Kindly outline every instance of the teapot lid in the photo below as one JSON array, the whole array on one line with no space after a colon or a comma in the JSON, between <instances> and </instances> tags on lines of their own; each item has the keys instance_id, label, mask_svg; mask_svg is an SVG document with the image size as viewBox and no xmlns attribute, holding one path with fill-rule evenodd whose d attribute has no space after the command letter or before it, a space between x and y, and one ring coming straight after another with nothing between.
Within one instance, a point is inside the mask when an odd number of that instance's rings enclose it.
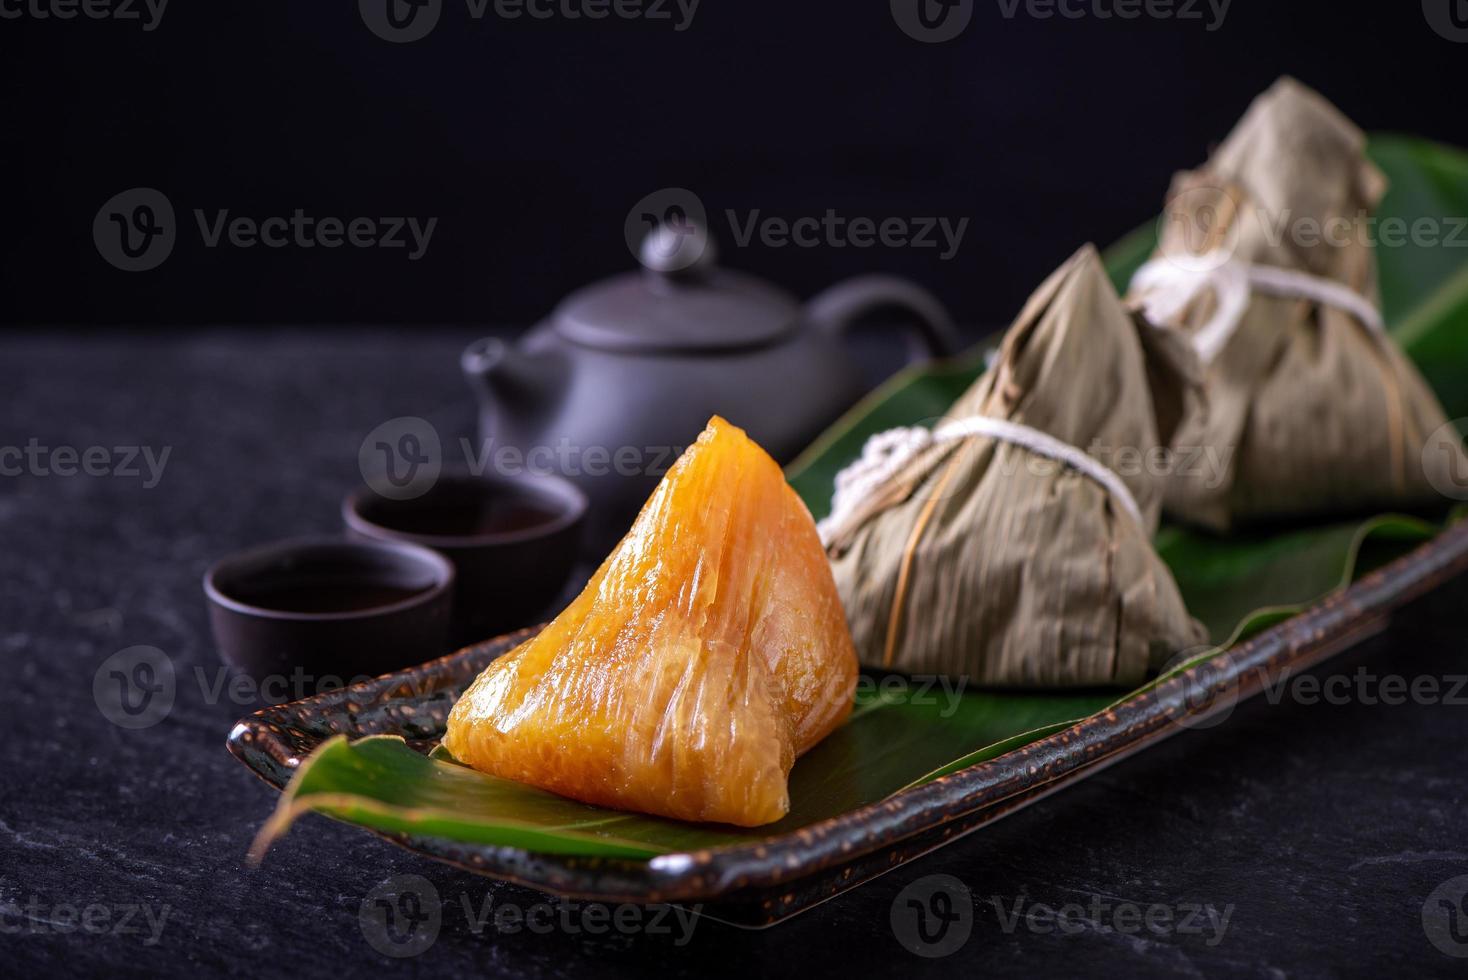
<instances>
[{"instance_id":1,"label":"teapot lid","mask_svg":"<svg viewBox=\"0 0 1468 980\"><path fill-rule=\"evenodd\" d=\"M703 352L765 346L794 331L801 308L791 295L757 278L717 268L715 243L703 228L686 224L679 227L664 224L647 234L639 254L644 271L620 275L585 287L567 297L553 313L554 329L565 339L580 345L623 353L652 353Z\"/></svg>"}]
</instances>

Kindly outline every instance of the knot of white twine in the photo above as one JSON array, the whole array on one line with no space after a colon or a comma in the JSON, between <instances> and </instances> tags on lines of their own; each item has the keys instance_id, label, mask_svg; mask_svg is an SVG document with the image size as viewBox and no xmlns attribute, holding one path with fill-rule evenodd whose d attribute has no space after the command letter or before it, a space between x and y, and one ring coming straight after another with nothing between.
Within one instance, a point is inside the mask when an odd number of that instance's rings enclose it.
<instances>
[{"instance_id":1,"label":"knot of white twine","mask_svg":"<svg viewBox=\"0 0 1468 980\"><path fill-rule=\"evenodd\" d=\"M1092 456L1043 431L1012 421L981 416L972 416L941 424L932 430L920 427L900 427L874 434L865 442L861 457L841 470L836 477L830 515L817 525L823 543L829 545L834 534L868 497L899 472L910 460L929 447L972 437L987 437L1019 446L1039 455L1055 460L1090 478L1107 490L1139 523L1144 523L1142 512L1130 490L1117 474Z\"/></svg>"},{"instance_id":2,"label":"knot of white twine","mask_svg":"<svg viewBox=\"0 0 1468 980\"><path fill-rule=\"evenodd\" d=\"M1216 303L1215 313L1191 337L1201 361L1212 362L1238 328L1254 291L1289 298L1306 299L1347 312L1375 334L1385 336L1385 324L1377 308L1359 293L1335 281L1302 272L1238 260L1219 250L1183 260L1162 256L1149 260L1135 273L1130 287L1141 297L1142 310L1153 322L1173 322L1197 299L1210 292ZM1093 457L1044 432L1006 420L976 416L945 423L932 430L919 427L899 427L873 435L865 443L861 457L837 474L830 515L818 525L822 540L829 545L832 535L867 498L901 470L910 460L928 447L972 436L986 436L1020 446L1069 466L1103 486L1141 523L1142 513L1128 487L1116 474Z\"/></svg>"},{"instance_id":3,"label":"knot of white twine","mask_svg":"<svg viewBox=\"0 0 1468 980\"><path fill-rule=\"evenodd\" d=\"M1302 272L1235 259L1223 252L1215 251L1183 259L1164 256L1153 257L1138 270L1131 281L1131 289L1140 295L1143 312L1156 323L1174 322L1197 299L1209 292L1215 297L1216 309L1212 316L1191 336L1194 347L1204 364L1213 361L1233 335L1246 312L1253 292L1261 292L1281 297L1306 299L1347 312L1376 334L1385 335L1385 325L1377 308L1358 292L1338 282Z\"/></svg>"}]
</instances>

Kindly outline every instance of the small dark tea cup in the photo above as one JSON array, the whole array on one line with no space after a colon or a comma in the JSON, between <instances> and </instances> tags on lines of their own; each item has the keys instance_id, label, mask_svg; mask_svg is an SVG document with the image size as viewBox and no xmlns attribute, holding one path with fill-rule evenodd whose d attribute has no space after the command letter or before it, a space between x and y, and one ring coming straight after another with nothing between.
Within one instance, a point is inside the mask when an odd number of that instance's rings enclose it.
<instances>
[{"instance_id":1,"label":"small dark tea cup","mask_svg":"<svg viewBox=\"0 0 1468 980\"><path fill-rule=\"evenodd\" d=\"M406 542L431 548L450 558L456 569L455 642L461 645L480 641L539 621L551 602L561 595L576 563L588 500L571 482L552 475L445 475L423 494L407 499L389 499L364 486L345 499L341 510L350 535L367 540Z\"/></svg>"},{"instance_id":2,"label":"small dark tea cup","mask_svg":"<svg viewBox=\"0 0 1468 980\"><path fill-rule=\"evenodd\" d=\"M454 570L450 562L431 550L406 544L310 538L280 542L226 557L208 570L204 578L212 628L223 659L262 683L281 676L303 688L297 696L419 663L450 652L451 611Z\"/></svg>"}]
</instances>

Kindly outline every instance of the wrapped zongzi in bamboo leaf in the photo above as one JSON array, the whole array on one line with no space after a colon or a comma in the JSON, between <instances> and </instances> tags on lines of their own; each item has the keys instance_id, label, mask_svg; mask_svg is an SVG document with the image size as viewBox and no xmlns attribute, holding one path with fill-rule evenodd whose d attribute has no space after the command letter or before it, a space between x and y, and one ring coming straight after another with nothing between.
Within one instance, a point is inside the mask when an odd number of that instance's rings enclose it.
<instances>
[{"instance_id":1,"label":"wrapped zongzi in bamboo leaf","mask_svg":"<svg viewBox=\"0 0 1468 980\"><path fill-rule=\"evenodd\" d=\"M1206 455L1223 463L1212 479L1171 478L1164 502L1169 515L1219 530L1261 520L1318 516L1429 504L1453 466L1468 466L1456 437L1441 452L1423 453L1424 444L1447 420L1434 394L1387 334L1378 311L1373 210L1384 191L1386 180L1364 155L1365 136L1321 96L1288 77L1259 97L1205 166L1175 178L1156 254L1135 277L1128 297L1157 322L1176 329L1195 346L1204 366L1205 399L1173 437L1177 456Z\"/></svg>"},{"instance_id":2,"label":"wrapped zongzi in bamboo leaf","mask_svg":"<svg viewBox=\"0 0 1468 980\"><path fill-rule=\"evenodd\" d=\"M1162 492L1159 424L1174 425L1188 397L1192 356L1186 345L1126 311L1093 248L1087 245L1039 287L1007 334L994 363L933 429L900 429L872 437L861 460L842 473L823 534L861 661L908 672L966 676L977 684L1005 686L1133 686L1183 648L1203 642L1203 629L1188 615L1172 576L1151 545Z\"/></svg>"}]
</instances>

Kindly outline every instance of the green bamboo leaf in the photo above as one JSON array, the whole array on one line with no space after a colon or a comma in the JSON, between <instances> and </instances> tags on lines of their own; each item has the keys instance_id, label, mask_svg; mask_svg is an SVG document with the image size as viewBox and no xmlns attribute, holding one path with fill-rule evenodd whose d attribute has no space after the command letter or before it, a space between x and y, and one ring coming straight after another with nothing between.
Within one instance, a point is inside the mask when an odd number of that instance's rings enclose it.
<instances>
[{"instance_id":1,"label":"green bamboo leaf","mask_svg":"<svg viewBox=\"0 0 1468 980\"><path fill-rule=\"evenodd\" d=\"M863 674L851 720L797 761L790 780L791 812L781 821L755 830L687 823L586 805L509 780L486 775L455 763L440 749L431 757L421 756L396 736L375 736L349 743L343 735L329 740L304 761L251 850L255 860L303 813L314 811L371 828L487 845L520 847L544 853L643 858L667 852L742 843L784 833L885 798L940 768L971 747L1005 744L1019 734L1048 729L1098 710L1114 699L1112 692L1083 692L1058 695L965 691L953 682L912 682L898 675Z\"/></svg>"},{"instance_id":2,"label":"green bamboo leaf","mask_svg":"<svg viewBox=\"0 0 1468 980\"><path fill-rule=\"evenodd\" d=\"M536 851L640 859L663 853L746 842L791 831L1012 750L1117 702L1115 691L999 692L906 686L897 676L864 673L852 720L797 762L790 779L791 811L783 821L755 830L691 824L589 806L463 767L440 754L422 757L397 738L332 739L303 763L256 843L256 856L300 814L312 810L375 829ZM1223 538L1165 526L1156 541L1188 604L1219 649L1287 617L1359 574L1433 535L1439 526L1410 516L1385 516ZM1384 311L1399 341L1438 392L1450 416L1468 415L1468 293L1468 254L1449 243L1389 245L1377 248ZM938 418L984 368L984 344L946 363L906 368L858 404L789 467L788 477L817 518L825 515L835 475L876 431ZM1453 149L1397 135L1373 137L1368 151L1391 180L1378 223L1433 218L1446 237L1468 209L1468 156ZM1112 278L1121 288L1154 247L1155 224L1145 225L1106 253Z\"/></svg>"},{"instance_id":3,"label":"green bamboo leaf","mask_svg":"<svg viewBox=\"0 0 1468 980\"><path fill-rule=\"evenodd\" d=\"M1432 537L1441 527L1421 519L1399 515L1383 515L1364 521L1351 521L1287 531L1242 533L1222 538L1173 526L1163 527L1157 538L1158 550L1173 572L1191 613L1207 626L1210 642L1227 645L1255 632L1277 620L1277 613L1293 614L1329 592L1349 584L1355 574L1375 567Z\"/></svg>"}]
</instances>

